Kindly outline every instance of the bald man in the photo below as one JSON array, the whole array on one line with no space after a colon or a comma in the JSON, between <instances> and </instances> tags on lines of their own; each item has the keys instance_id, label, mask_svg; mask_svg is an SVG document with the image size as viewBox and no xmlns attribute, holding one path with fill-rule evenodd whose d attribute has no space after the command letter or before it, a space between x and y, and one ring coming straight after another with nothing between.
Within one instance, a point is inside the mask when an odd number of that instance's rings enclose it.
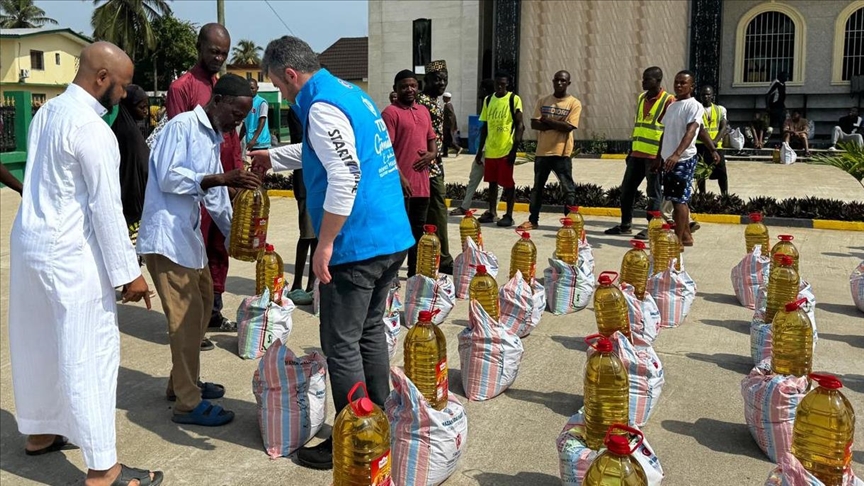
<instances>
[{"instance_id":1,"label":"bald man","mask_svg":"<svg viewBox=\"0 0 864 486\"><path fill-rule=\"evenodd\" d=\"M120 465L117 460L115 428L116 389L119 360L119 339L114 288L123 288L123 302L144 300L149 310L149 289L142 276L123 216L118 174L120 158L116 137L101 117L125 96L126 88L132 81L133 65L128 56L113 44L98 41L81 51L79 72L64 93L44 104L31 122L21 205L12 228L10 246L9 344L17 420L20 432L28 435L25 447L26 455L39 455L60 450L70 443L79 446L88 469L85 486L122 485L161 485L163 475Z\"/></svg>"}]
</instances>

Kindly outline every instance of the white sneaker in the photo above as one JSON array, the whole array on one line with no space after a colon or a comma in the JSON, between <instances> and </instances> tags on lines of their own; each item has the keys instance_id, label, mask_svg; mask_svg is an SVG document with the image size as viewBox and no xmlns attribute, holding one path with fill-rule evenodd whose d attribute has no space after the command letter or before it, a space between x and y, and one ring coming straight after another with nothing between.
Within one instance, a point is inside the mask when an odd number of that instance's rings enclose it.
<instances>
[{"instance_id":1,"label":"white sneaker","mask_svg":"<svg viewBox=\"0 0 864 486\"><path fill-rule=\"evenodd\" d=\"M833 145L827 148L828 151L832 151L833 152L838 151L838 150L835 145L834 147Z\"/></svg>"}]
</instances>

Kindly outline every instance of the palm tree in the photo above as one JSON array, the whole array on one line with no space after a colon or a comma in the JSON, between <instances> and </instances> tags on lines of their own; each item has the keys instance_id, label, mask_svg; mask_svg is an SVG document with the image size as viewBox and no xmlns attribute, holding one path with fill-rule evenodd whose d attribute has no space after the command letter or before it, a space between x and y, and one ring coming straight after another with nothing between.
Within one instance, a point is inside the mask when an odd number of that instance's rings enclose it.
<instances>
[{"instance_id":1,"label":"palm tree","mask_svg":"<svg viewBox=\"0 0 864 486\"><path fill-rule=\"evenodd\" d=\"M259 52L263 51L262 47L256 45L254 41L248 40L239 40L238 45L233 48L233 56L231 60L231 64L248 65L259 65L261 61Z\"/></svg>"},{"instance_id":2,"label":"palm tree","mask_svg":"<svg viewBox=\"0 0 864 486\"><path fill-rule=\"evenodd\" d=\"M45 11L37 7L33 4L33 0L0 0L0 28L8 29L17 28L36 28L41 27L46 24L59 24L56 20L45 16Z\"/></svg>"},{"instance_id":3,"label":"palm tree","mask_svg":"<svg viewBox=\"0 0 864 486\"><path fill-rule=\"evenodd\" d=\"M151 22L157 18L172 12L167 0L92 0L95 7L91 20L91 24L94 29L93 35L96 39L105 40L113 43L125 51L134 61L144 57L156 47L156 41Z\"/></svg>"}]
</instances>

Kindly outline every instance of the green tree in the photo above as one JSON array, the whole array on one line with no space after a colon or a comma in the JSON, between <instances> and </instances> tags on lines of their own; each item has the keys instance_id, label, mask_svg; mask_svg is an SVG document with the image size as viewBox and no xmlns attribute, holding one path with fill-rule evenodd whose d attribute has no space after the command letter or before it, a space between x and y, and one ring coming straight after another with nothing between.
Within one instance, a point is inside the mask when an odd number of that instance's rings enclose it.
<instances>
[{"instance_id":1,"label":"green tree","mask_svg":"<svg viewBox=\"0 0 864 486\"><path fill-rule=\"evenodd\" d=\"M45 16L45 11L35 6L32 0L0 0L0 28L8 29L17 28L37 28L49 24L55 25L59 23L54 19Z\"/></svg>"},{"instance_id":2,"label":"green tree","mask_svg":"<svg viewBox=\"0 0 864 486\"><path fill-rule=\"evenodd\" d=\"M157 41L151 23L157 19L171 12L168 0L93 0L95 9L91 18L91 25L94 30L93 34L96 39L109 41L121 48L135 61L145 57L156 48Z\"/></svg>"},{"instance_id":3,"label":"green tree","mask_svg":"<svg viewBox=\"0 0 864 486\"><path fill-rule=\"evenodd\" d=\"M254 41L244 39L239 41L237 45L233 49L233 56L231 60L231 64L246 65L259 65L261 61L259 53L264 49L261 47L256 45Z\"/></svg>"},{"instance_id":4,"label":"green tree","mask_svg":"<svg viewBox=\"0 0 864 486\"><path fill-rule=\"evenodd\" d=\"M152 27L156 40L155 50L136 63L135 69L134 82L143 87L157 91L166 91L171 82L178 76L193 66L197 60L197 53L196 44L198 27L193 23L178 19L170 13L157 19L153 22Z\"/></svg>"}]
</instances>

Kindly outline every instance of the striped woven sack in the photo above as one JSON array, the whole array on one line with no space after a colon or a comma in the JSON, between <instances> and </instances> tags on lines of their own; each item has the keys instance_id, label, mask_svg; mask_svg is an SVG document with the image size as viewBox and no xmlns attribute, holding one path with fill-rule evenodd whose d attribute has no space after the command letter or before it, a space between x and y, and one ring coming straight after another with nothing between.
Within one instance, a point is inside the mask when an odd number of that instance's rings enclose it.
<instances>
[{"instance_id":1,"label":"striped woven sack","mask_svg":"<svg viewBox=\"0 0 864 486\"><path fill-rule=\"evenodd\" d=\"M807 378L787 375L774 375L771 370L771 362L770 358L761 362L741 381L741 392L744 402L744 415L749 431L759 447L774 463L783 462L791 458L792 433L797 406L808 390Z\"/></svg>"},{"instance_id":2,"label":"striped woven sack","mask_svg":"<svg viewBox=\"0 0 864 486\"><path fill-rule=\"evenodd\" d=\"M575 312L584 309L592 300L594 289L594 262L593 249L584 237L580 244L577 265L573 266L557 259L549 258L550 267L544 270L544 286L546 290L547 309L555 315L561 315Z\"/></svg>"},{"instance_id":3,"label":"striped woven sack","mask_svg":"<svg viewBox=\"0 0 864 486\"><path fill-rule=\"evenodd\" d=\"M751 355L756 365L765 359L771 357L772 351L772 326L764 321L764 317L767 301L767 285L761 287L757 293L756 309L751 324ZM814 354L818 338L818 334L815 317L816 298L809 283L801 280L797 299L807 299L806 304L802 307L810 320L813 332L813 350Z\"/></svg>"},{"instance_id":4,"label":"striped woven sack","mask_svg":"<svg viewBox=\"0 0 864 486\"><path fill-rule=\"evenodd\" d=\"M672 328L680 326L684 321L696 296L697 288L695 283L684 268L680 271L675 270L675 259L672 259L668 268L664 271L653 275L648 279L647 292L651 294L657 305L661 315L660 328Z\"/></svg>"},{"instance_id":5,"label":"striped woven sack","mask_svg":"<svg viewBox=\"0 0 864 486\"><path fill-rule=\"evenodd\" d=\"M461 366L461 377L465 396L471 400L480 401L491 399L503 392L515 381L524 350L521 339L492 318L475 299L469 303L469 325L458 336L458 349Z\"/></svg>"},{"instance_id":6,"label":"striped woven sack","mask_svg":"<svg viewBox=\"0 0 864 486\"><path fill-rule=\"evenodd\" d=\"M591 464L597 456L599 452L588 448L585 442L585 434L584 417L581 410L570 418L556 440L559 459L559 473L563 486L580 486L583 482L586 473ZM649 486L659 486L663 480L664 474L661 464L646 438L634 453L633 458L643 467ZM631 436L631 448L636 445L638 439Z\"/></svg>"},{"instance_id":7,"label":"striped woven sack","mask_svg":"<svg viewBox=\"0 0 864 486\"><path fill-rule=\"evenodd\" d=\"M658 356L651 346L635 346L621 333L617 331L611 337L614 351L627 370L629 385L629 417L630 425L644 426L653 412L662 392L662 388L665 383L664 370ZM596 351L589 346L586 359L591 357Z\"/></svg>"},{"instance_id":8,"label":"striped woven sack","mask_svg":"<svg viewBox=\"0 0 864 486\"><path fill-rule=\"evenodd\" d=\"M388 354L391 360L398 349L398 339L401 329L401 312L403 308L402 300L400 294L400 283L397 277L394 281L385 301L385 309L383 317L388 348Z\"/></svg>"},{"instance_id":9,"label":"striped woven sack","mask_svg":"<svg viewBox=\"0 0 864 486\"><path fill-rule=\"evenodd\" d=\"M401 369L395 366L390 368L393 388L385 403L385 409L391 428L391 476L394 485L407 486L436 486L442 483L455 472L467 441L468 419L462 406L454 394L450 392L447 405L443 410L439 411L432 407Z\"/></svg>"},{"instance_id":10,"label":"striped woven sack","mask_svg":"<svg viewBox=\"0 0 864 486\"><path fill-rule=\"evenodd\" d=\"M291 332L293 325L292 316L295 306L288 296L287 289L283 290L283 296L281 304L270 301L269 290L265 288L262 295L244 298L237 311L238 354L241 358L248 359L260 358L271 344L278 340L285 341Z\"/></svg>"},{"instance_id":11,"label":"striped woven sack","mask_svg":"<svg viewBox=\"0 0 864 486\"><path fill-rule=\"evenodd\" d=\"M650 293L646 292L643 299L639 300L635 293L634 287L626 282L621 282L620 288L625 297L628 308L628 315L633 343L639 346L651 346L659 333L660 327L660 312L656 303Z\"/></svg>"},{"instance_id":12,"label":"striped woven sack","mask_svg":"<svg viewBox=\"0 0 864 486\"><path fill-rule=\"evenodd\" d=\"M258 419L265 450L271 458L286 457L301 447L317 434L324 423L327 415L327 370L326 359L316 352L299 358L279 340L274 345L269 348L260 362L252 380L253 391L258 407Z\"/></svg>"},{"instance_id":13,"label":"striped woven sack","mask_svg":"<svg viewBox=\"0 0 864 486\"><path fill-rule=\"evenodd\" d=\"M731 271L731 278L732 284L736 297L741 305L750 309L755 309L757 293L760 287L767 284L770 265L770 258L766 255L762 255L761 250L761 245L755 245L753 250L740 261Z\"/></svg>"},{"instance_id":14,"label":"striped woven sack","mask_svg":"<svg viewBox=\"0 0 864 486\"><path fill-rule=\"evenodd\" d=\"M764 486L825 486L825 484L807 471L796 458L792 457L789 461L779 464L770 474ZM842 486L864 486L864 482L856 477L850 468L844 475Z\"/></svg>"},{"instance_id":15,"label":"striped woven sack","mask_svg":"<svg viewBox=\"0 0 864 486\"><path fill-rule=\"evenodd\" d=\"M464 251L454 259L453 270L453 281L455 288L456 297L460 299L468 299L470 282L476 272L476 265L484 265L487 271L493 278L496 277L499 270L499 265L497 257L489 251L479 249L472 239L468 238L466 241L466 247Z\"/></svg>"},{"instance_id":16,"label":"striped woven sack","mask_svg":"<svg viewBox=\"0 0 864 486\"><path fill-rule=\"evenodd\" d=\"M850 276L850 288L855 305L860 311L864 312L864 262L863 260Z\"/></svg>"},{"instance_id":17,"label":"striped woven sack","mask_svg":"<svg viewBox=\"0 0 864 486\"><path fill-rule=\"evenodd\" d=\"M499 289L499 322L522 339L526 336L538 325L543 312L546 306L546 296L544 287L535 280L534 284L524 281L521 272L517 270L513 278L506 284Z\"/></svg>"},{"instance_id":18,"label":"striped woven sack","mask_svg":"<svg viewBox=\"0 0 864 486\"><path fill-rule=\"evenodd\" d=\"M450 276L445 274L439 274L438 279L434 280L426 276L417 274L407 279L404 308L405 326L410 329L418 320L420 311L426 310L431 311L438 310L439 312L433 316L433 322L440 325L450 313L455 304L455 292L453 282Z\"/></svg>"}]
</instances>

